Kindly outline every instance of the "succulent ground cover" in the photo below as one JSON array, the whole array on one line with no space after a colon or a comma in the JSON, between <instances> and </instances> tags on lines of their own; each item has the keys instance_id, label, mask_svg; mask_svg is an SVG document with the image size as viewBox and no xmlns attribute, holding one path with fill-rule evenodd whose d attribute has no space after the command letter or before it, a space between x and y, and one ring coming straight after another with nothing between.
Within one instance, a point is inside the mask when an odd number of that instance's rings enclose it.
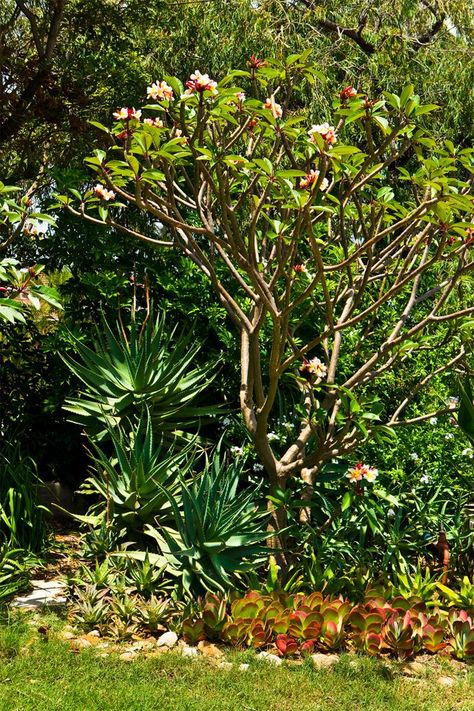
<instances>
[{"instance_id":1,"label":"succulent ground cover","mask_svg":"<svg viewBox=\"0 0 474 711\"><path fill-rule=\"evenodd\" d=\"M70 609L70 620L84 631L96 630L105 637L120 642L163 633L169 628L191 646L203 641L216 642L241 650L250 648L268 651L282 657L302 657L316 653L329 653L347 650L373 656L386 656L401 660L411 659L421 653L450 655L458 660L467 661L474 659L474 608L462 609L444 604L441 599L425 601L416 596L385 598L375 590L368 590L362 602L354 603L340 596L324 596L320 591L310 594L274 592L270 595L251 590L243 596L207 594L196 601L181 602L165 596L141 594L127 587L125 579L112 590L104 577L100 584L100 569L95 570L95 583L74 588L74 601Z\"/></svg>"}]
</instances>

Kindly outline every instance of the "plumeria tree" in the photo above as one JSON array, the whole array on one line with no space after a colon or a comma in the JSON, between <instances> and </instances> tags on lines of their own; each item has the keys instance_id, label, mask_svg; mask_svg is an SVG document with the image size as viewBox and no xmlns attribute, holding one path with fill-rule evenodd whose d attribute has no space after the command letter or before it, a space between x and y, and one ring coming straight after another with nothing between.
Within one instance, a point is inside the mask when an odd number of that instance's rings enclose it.
<instances>
[{"instance_id":1,"label":"plumeria tree","mask_svg":"<svg viewBox=\"0 0 474 711\"><path fill-rule=\"evenodd\" d=\"M302 477L308 499L315 479L327 462L346 455L383 426L423 420L447 411L450 406L412 417L406 415L420 389L464 359L463 343L455 337L461 321L474 312L474 306L462 302L461 290L472 272L473 210L472 187L474 160L471 149L458 150L449 141L438 147L422 124L426 116L438 107L422 104L410 84L399 95L388 93L374 100L349 87L334 93L333 116L317 117L317 107L309 105L307 86L324 79L305 54L289 56L284 63L251 57L247 69L228 73L219 83L196 70L183 87L177 78L163 77L148 86L149 103L139 109L123 107L115 112L113 128L95 124L104 134L109 149L99 149L86 161L97 175L93 188L59 196L59 203L73 213L98 225L112 225L131 237L164 249L181 251L203 271L240 335L241 415L272 487L284 492L291 477ZM380 406L370 400L370 387L419 351L429 351L449 342L453 346L444 364L401 393L395 409L381 418ZM269 436L282 387L293 390L293 437L283 446ZM377 473L365 464L351 470L351 481L372 480ZM148 213L154 225L148 234L135 227L136 211ZM275 508L275 528L286 524L283 507Z\"/></svg>"}]
</instances>

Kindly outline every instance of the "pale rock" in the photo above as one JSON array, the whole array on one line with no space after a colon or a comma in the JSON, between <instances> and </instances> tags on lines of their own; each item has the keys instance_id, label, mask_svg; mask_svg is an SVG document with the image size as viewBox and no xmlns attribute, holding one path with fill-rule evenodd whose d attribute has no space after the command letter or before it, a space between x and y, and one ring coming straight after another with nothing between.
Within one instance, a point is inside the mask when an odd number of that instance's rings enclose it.
<instances>
[{"instance_id":1,"label":"pale rock","mask_svg":"<svg viewBox=\"0 0 474 711\"><path fill-rule=\"evenodd\" d=\"M182 656L192 658L198 657L199 655L199 650L195 647L189 646L185 646L183 647L182 648Z\"/></svg>"},{"instance_id":2,"label":"pale rock","mask_svg":"<svg viewBox=\"0 0 474 711\"><path fill-rule=\"evenodd\" d=\"M246 671L248 670L250 665L247 663L241 663L239 666L239 670L242 671Z\"/></svg>"},{"instance_id":3,"label":"pale rock","mask_svg":"<svg viewBox=\"0 0 474 711\"><path fill-rule=\"evenodd\" d=\"M233 668L233 664L229 662L223 661L216 666L221 669L225 669L229 670Z\"/></svg>"},{"instance_id":4,"label":"pale rock","mask_svg":"<svg viewBox=\"0 0 474 711\"><path fill-rule=\"evenodd\" d=\"M455 680L453 678L445 676L440 676L437 680L439 684L440 684L446 687L451 687L455 684Z\"/></svg>"},{"instance_id":5,"label":"pale rock","mask_svg":"<svg viewBox=\"0 0 474 711\"><path fill-rule=\"evenodd\" d=\"M178 637L175 632L169 631L163 634L157 639L156 646L159 647L165 647L169 649L173 648L178 642Z\"/></svg>"},{"instance_id":6,"label":"pale rock","mask_svg":"<svg viewBox=\"0 0 474 711\"><path fill-rule=\"evenodd\" d=\"M94 637L101 637L100 631L96 629L93 629L93 630L89 632L89 636Z\"/></svg>"},{"instance_id":7,"label":"pale rock","mask_svg":"<svg viewBox=\"0 0 474 711\"><path fill-rule=\"evenodd\" d=\"M70 640L75 639L76 635L72 632L66 630L62 632L60 636L62 640Z\"/></svg>"},{"instance_id":8,"label":"pale rock","mask_svg":"<svg viewBox=\"0 0 474 711\"><path fill-rule=\"evenodd\" d=\"M339 656L335 654L330 654L316 653L311 655L311 658L315 667L319 669L326 668L330 668L334 666L339 660Z\"/></svg>"},{"instance_id":9,"label":"pale rock","mask_svg":"<svg viewBox=\"0 0 474 711\"><path fill-rule=\"evenodd\" d=\"M417 661L412 661L410 662L406 662L402 667L402 671L406 676L417 677L425 675L426 668L423 664Z\"/></svg>"},{"instance_id":10,"label":"pale rock","mask_svg":"<svg viewBox=\"0 0 474 711\"><path fill-rule=\"evenodd\" d=\"M223 651L216 645L207 641L203 640L198 643L198 649L202 654L204 656L211 658L223 658Z\"/></svg>"},{"instance_id":11,"label":"pale rock","mask_svg":"<svg viewBox=\"0 0 474 711\"><path fill-rule=\"evenodd\" d=\"M278 666L282 665L282 659L276 655L264 651L260 653L259 657L267 662L272 664L276 666Z\"/></svg>"},{"instance_id":12,"label":"pale rock","mask_svg":"<svg viewBox=\"0 0 474 711\"><path fill-rule=\"evenodd\" d=\"M130 662L138 658L139 656L137 652L129 651L123 653L119 655L119 658L123 661Z\"/></svg>"},{"instance_id":13,"label":"pale rock","mask_svg":"<svg viewBox=\"0 0 474 711\"><path fill-rule=\"evenodd\" d=\"M92 646L91 642L87 639L82 637L70 640L70 648L74 651L79 651L81 650Z\"/></svg>"}]
</instances>

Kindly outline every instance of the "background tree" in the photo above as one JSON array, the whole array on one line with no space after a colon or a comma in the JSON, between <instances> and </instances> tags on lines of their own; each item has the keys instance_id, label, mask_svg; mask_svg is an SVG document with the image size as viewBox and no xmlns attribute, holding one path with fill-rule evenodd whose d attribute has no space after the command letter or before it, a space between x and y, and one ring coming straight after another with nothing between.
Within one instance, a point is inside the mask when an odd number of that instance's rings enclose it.
<instances>
[{"instance_id":1,"label":"background tree","mask_svg":"<svg viewBox=\"0 0 474 711\"><path fill-rule=\"evenodd\" d=\"M436 102L444 109L425 117L435 134L468 146L467 128L472 122L472 2L452 0L446 3L387 2L332 3L330 8L317 4L275 2L186 3L181 5L130 2L79 0L32 0L21 2L6 0L0 9L0 44L2 115L0 137L0 179L22 186L22 194L30 193L33 211L49 201L51 185L61 190L67 183L88 184L82 160L87 147L101 135L87 121L92 116L105 124L119 105L137 105L150 78L168 71L184 79L199 65L214 75L222 75L229 67L244 64L250 54L266 55L270 48L282 55L311 48L330 85L352 85L372 98L380 95L381 88L396 89L408 79L415 79L423 100ZM6 256L18 258L23 265L45 264L47 270L67 268L72 276L62 288L65 308L55 332L40 333L32 322L28 345L22 336L12 337L12 328L3 327L0 337L4 365L0 403L5 422L24 422L28 429L23 442L35 456L58 425L74 439L73 429L65 425L60 403L75 389L55 350L71 348L64 326L86 339L101 307L108 313L131 301L133 289L129 276L134 272L140 285L146 272L157 300L185 324L197 317L199 334L209 334L216 350L225 349L228 355L216 387L229 404L239 378L231 358L237 343L228 317L197 268L175 252L159 253L146 243L134 246L114 229L103 229L98 240L97 230L62 213L57 227L35 234L21 229L7 246ZM314 122L330 119L331 95L320 82L297 98L311 109ZM416 428L416 446L403 434L407 454L434 446L429 425ZM454 391L441 376L431 381L431 392L437 399ZM411 355L408 377L413 369L425 376L428 365ZM381 383L380 398L389 409L388 389L395 382L388 377ZM79 457L65 453L65 461L54 466L59 476L69 469L69 461ZM376 50L367 54L353 37L357 33ZM379 465L397 468L396 454L388 461L384 455ZM134 218L145 233L150 227L150 218ZM44 463L59 454L53 439ZM460 455L448 464L453 474L463 462ZM26 377L30 385L27 398L21 390ZM435 351L436 362L441 365L445 352ZM287 425L278 428L274 421L275 432L285 434ZM425 411L420 403L411 413L420 414ZM380 448L370 454L382 456Z\"/></svg>"},{"instance_id":2,"label":"background tree","mask_svg":"<svg viewBox=\"0 0 474 711\"><path fill-rule=\"evenodd\" d=\"M229 73L219 84L196 70L183 88L176 79L158 80L147 88L153 103L144 108L150 115L142 121L141 111L124 108L116 112L114 130L103 129L111 144L111 161L102 149L86 160L102 180L83 196L74 190L59 200L69 211L98 225L108 224L135 239L185 253L207 277L240 335L240 403L243 419L272 486L283 492L290 477L299 474L310 488L325 463L348 453L380 428L380 409L367 387L417 350L430 352L446 341L448 324L474 312L474 306L458 306L453 297L472 271L472 150L457 150L449 143L439 149L419 121L437 107L423 104L408 84L399 96L387 92L384 100L372 101L346 86L334 106L334 126L324 123L311 126L307 114L292 109L303 102L305 81L318 82L318 72L303 55L291 55L283 64L251 57L249 70ZM293 383L296 423L293 439L284 449L271 445L272 420L277 399L288 381ZM453 341L450 358L412 387L409 396L392 400L393 410L383 422L393 427L406 419L404 413L421 387L465 358L464 346ZM127 215L127 206L148 212L163 229L159 237L141 232ZM354 125L360 147L341 143L341 134ZM286 524L282 509L276 509L276 528ZM354 480L372 476L370 471L354 471ZM435 412L411 419L418 422L448 411ZM237 80L253 93L248 99Z\"/></svg>"}]
</instances>

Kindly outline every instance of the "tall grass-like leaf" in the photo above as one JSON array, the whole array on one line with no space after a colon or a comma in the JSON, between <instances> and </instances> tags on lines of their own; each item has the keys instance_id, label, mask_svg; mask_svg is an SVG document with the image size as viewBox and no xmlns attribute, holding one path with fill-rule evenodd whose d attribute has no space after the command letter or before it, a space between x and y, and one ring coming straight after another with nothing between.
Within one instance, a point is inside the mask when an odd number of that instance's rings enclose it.
<instances>
[{"instance_id":1,"label":"tall grass-like leaf","mask_svg":"<svg viewBox=\"0 0 474 711\"><path fill-rule=\"evenodd\" d=\"M469 378L467 376L463 382L459 381L459 386L460 400L458 414L458 425L474 446L474 401L471 383Z\"/></svg>"},{"instance_id":2,"label":"tall grass-like leaf","mask_svg":"<svg viewBox=\"0 0 474 711\"><path fill-rule=\"evenodd\" d=\"M16 549L24 549L36 553L41 551L44 545L47 534L44 518L44 513L48 510L38 503L38 490L39 482L34 461L30 458L23 456L19 446L9 443L4 443L4 450L0 455L0 535L9 546Z\"/></svg>"}]
</instances>

